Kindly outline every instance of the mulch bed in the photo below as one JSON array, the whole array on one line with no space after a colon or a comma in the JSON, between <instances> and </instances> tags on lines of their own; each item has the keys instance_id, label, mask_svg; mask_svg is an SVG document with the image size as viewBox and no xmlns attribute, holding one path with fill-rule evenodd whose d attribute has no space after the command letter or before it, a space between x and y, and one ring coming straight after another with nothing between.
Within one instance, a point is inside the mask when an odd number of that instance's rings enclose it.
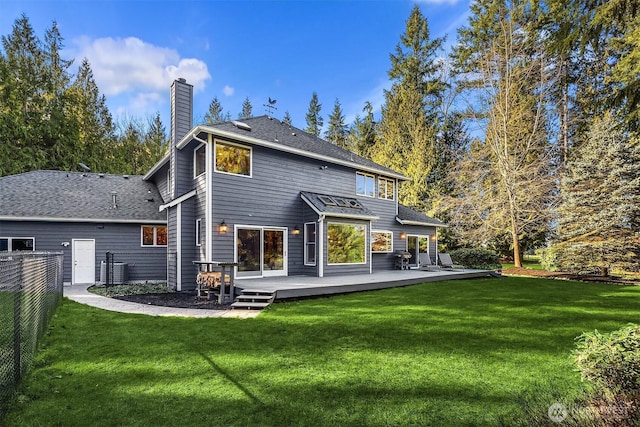
<instances>
[{"instance_id":1,"label":"mulch bed","mask_svg":"<svg viewBox=\"0 0 640 427\"><path fill-rule=\"evenodd\" d=\"M508 276L523 276L545 278L569 280L604 283L622 285L640 285L640 281L636 280L622 279L621 277L611 276L589 275L581 275L562 272L550 272L548 271L514 267L510 268L502 269L502 274Z\"/></svg>"},{"instance_id":2,"label":"mulch bed","mask_svg":"<svg viewBox=\"0 0 640 427\"><path fill-rule=\"evenodd\" d=\"M218 304L217 301L197 298L196 292L185 291L179 292L157 293L113 296L113 298L137 303L169 307L199 309L222 310L227 310L231 309L230 304Z\"/></svg>"}]
</instances>

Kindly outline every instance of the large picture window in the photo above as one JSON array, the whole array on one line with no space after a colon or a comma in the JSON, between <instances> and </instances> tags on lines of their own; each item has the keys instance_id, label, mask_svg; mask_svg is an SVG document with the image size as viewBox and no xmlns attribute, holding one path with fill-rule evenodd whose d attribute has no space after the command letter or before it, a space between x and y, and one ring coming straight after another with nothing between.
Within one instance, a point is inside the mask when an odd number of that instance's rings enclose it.
<instances>
[{"instance_id":1,"label":"large picture window","mask_svg":"<svg viewBox=\"0 0 640 427\"><path fill-rule=\"evenodd\" d=\"M394 200L394 193L395 181L390 179L384 178L379 178L378 185L378 197L382 199Z\"/></svg>"},{"instance_id":2,"label":"large picture window","mask_svg":"<svg viewBox=\"0 0 640 427\"><path fill-rule=\"evenodd\" d=\"M142 226L141 235L142 233L142 246L167 246L167 226Z\"/></svg>"},{"instance_id":3,"label":"large picture window","mask_svg":"<svg viewBox=\"0 0 640 427\"><path fill-rule=\"evenodd\" d=\"M35 238L11 237L2 237L0 240L0 251L35 251Z\"/></svg>"},{"instance_id":4,"label":"large picture window","mask_svg":"<svg viewBox=\"0 0 640 427\"><path fill-rule=\"evenodd\" d=\"M371 236L371 248L372 252L381 253L386 253L393 252L393 237L392 232L386 231L372 231Z\"/></svg>"},{"instance_id":5,"label":"large picture window","mask_svg":"<svg viewBox=\"0 0 640 427\"><path fill-rule=\"evenodd\" d=\"M328 264L362 264L366 262L366 246L365 225L334 223L328 223L327 234L327 240Z\"/></svg>"},{"instance_id":6,"label":"large picture window","mask_svg":"<svg viewBox=\"0 0 640 427\"><path fill-rule=\"evenodd\" d=\"M252 152L251 148L224 142L216 141L215 146L215 168L216 172L219 172L247 176L251 176L251 162Z\"/></svg>"},{"instance_id":7,"label":"large picture window","mask_svg":"<svg viewBox=\"0 0 640 427\"><path fill-rule=\"evenodd\" d=\"M305 265L316 265L316 223L305 223L304 236L304 251L305 249L304 257L304 261Z\"/></svg>"},{"instance_id":8,"label":"large picture window","mask_svg":"<svg viewBox=\"0 0 640 427\"><path fill-rule=\"evenodd\" d=\"M368 197L375 197L375 179L373 175L370 175L358 172L356 174L356 194Z\"/></svg>"}]
</instances>

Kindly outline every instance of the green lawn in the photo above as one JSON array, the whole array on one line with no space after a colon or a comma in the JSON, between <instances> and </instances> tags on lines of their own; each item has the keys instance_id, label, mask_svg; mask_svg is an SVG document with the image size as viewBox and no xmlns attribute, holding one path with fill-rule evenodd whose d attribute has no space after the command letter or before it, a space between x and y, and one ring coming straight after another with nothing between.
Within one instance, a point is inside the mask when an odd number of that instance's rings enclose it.
<instances>
[{"instance_id":1,"label":"green lawn","mask_svg":"<svg viewBox=\"0 0 640 427\"><path fill-rule=\"evenodd\" d=\"M161 318L105 312L65 300L53 321L36 361L5 421L9 426L154 426L201 425L276 426L487 425L524 423L520 400L525 396L552 396L556 399L570 399L581 387L570 357L576 335L595 329L605 333L640 320L640 288L523 278L507 278L441 282L394 289L274 305L257 318L249 320Z\"/></svg>"}]
</instances>

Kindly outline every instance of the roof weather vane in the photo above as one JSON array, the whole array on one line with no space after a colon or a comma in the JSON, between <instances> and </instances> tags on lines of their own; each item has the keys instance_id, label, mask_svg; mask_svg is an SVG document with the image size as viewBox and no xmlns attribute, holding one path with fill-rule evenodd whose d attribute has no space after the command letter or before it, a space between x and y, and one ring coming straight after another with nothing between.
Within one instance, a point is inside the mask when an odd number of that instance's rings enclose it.
<instances>
[{"instance_id":1,"label":"roof weather vane","mask_svg":"<svg viewBox=\"0 0 640 427\"><path fill-rule=\"evenodd\" d=\"M277 107L275 107L277 100L273 99L272 100L269 96L268 100L268 104L263 104L267 112L267 113L270 117L273 116L273 110L277 110Z\"/></svg>"}]
</instances>

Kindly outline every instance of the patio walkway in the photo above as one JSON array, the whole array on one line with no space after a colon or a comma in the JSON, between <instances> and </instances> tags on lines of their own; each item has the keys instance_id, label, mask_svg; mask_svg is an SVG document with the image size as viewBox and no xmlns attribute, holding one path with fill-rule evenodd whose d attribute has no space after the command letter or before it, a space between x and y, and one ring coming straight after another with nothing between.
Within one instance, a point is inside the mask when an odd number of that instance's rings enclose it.
<instances>
[{"instance_id":1,"label":"patio walkway","mask_svg":"<svg viewBox=\"0 0 640 427\"><path fill-rule=\"evenodd\" d=\"M368 274L333 276L328 277L296 276L290 276L250 279L236 279L236 296L242 290L272 292L276 292L275 301L281 301L287 299L373 290L406 286L426 282L431 282L482 277L495 276L496 272L489 270L453 270L425 271L417 270L405 270L385 271Z\"/></svg>"},{"instance_id":2,"label":"patio walkway","mask_svg":"<svg viewBox=\"0 0 640 427\"><path fill-rule=\"evenodd\" d=\"M202 318L218 317L237 318L246 318L255 317L261 312L253 310L220 310L198 309L179 308L150 305L141 304L98 295L87 290L91 285L71 285L63 287L63 296L79 303L107 310L126 313L139 314L144 314L154 316L172 316Z\"/></svg>"}]
</instances>

